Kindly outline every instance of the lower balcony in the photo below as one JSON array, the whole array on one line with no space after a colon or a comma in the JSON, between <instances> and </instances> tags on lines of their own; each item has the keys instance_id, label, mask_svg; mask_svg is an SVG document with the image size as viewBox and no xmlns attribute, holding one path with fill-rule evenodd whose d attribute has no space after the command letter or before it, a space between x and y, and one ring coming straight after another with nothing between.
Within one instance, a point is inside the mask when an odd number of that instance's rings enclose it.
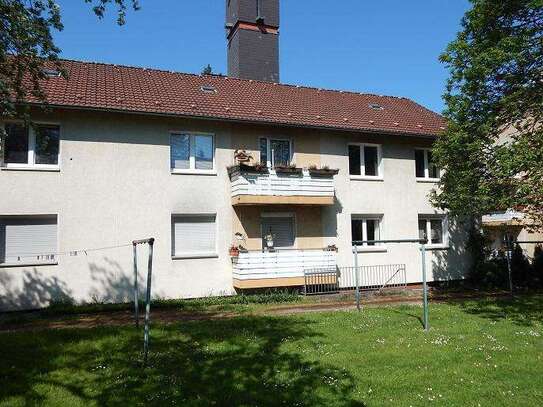
<instances>
[{"instance_id":1,"label":"lower balcony","mask_svg":"<svg viewBox=\"0 0 543 407\"><path fill-rule=\"evenodd\" d=\"M295 286L304 286L304 272L311 270L336 270L336 250L325 249L280 249L273 251L250 251L240 252L238 257L233 259L233 284L235 288L241 289L264 288Z\"/></svg>"}]
</instances>

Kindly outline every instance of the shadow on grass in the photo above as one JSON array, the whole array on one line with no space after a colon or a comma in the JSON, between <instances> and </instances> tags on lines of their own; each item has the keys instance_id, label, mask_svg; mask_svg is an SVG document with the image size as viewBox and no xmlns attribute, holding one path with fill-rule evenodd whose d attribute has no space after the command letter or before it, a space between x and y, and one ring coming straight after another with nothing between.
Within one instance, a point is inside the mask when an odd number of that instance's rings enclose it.
<instances>
[{"instance_id":1,"label":"shadow on grass","mask_svg":"<svg viewBox=\"0 0 543 407\"><path fill-rule=\"evenodd\" d=\"M338 405L363 406L363 403L353 400L355 385L353 377L346 371L313 360L308 352L304 358L298 346L289 342L299 340L310 341L320 339L309 322L301 318L295 319L260 317L246 317L226 320L202 321L156 327L152 331L150 362L146 369L141 369L141 333L132 328L100 328L84 330L56 330L9 334L0 334L5 354L0 360L0 402L27 404L74 404L122 405L133 404L162 405L166 404L198 406L219 405L237 406L242 405Z\"/></svg>"},{"instance_id":2,"label":"shadow on grass","mask_svg":"<svg viewBox=\"0 0 543 407\"><path fill-rule=\"evenodd\" d=\"M508 297L491 298L482 300L464 301L463 302L451 301L450 303L459 306L466 313L495 321L498 321L506 319L520 326L533 326L535 322L539 322L543 321L543 295L516 296L512 299Z\"/></svg>"}]
</instances>

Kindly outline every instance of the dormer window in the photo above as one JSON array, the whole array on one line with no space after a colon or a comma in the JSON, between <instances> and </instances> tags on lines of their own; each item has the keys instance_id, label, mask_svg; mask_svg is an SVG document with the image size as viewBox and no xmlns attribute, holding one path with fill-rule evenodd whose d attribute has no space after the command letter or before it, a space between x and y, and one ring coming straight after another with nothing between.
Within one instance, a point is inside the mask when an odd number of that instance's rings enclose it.
<instances>
[{"instance_id":1,"label":"dormer window","mask_svg":"<svg viewBox=\"0 0 543 407\"><path fill-rule=\"evenodd\" d=\"M370 103L368 106L373 110L382 110L384 109L380 104L374 103Z\"/></svg>"},{"instance_id":2,"label":"dormer window","mask_svg":"<svg viewBox=\"0 0 543 407\"><path fill-rule=\"evenodd\" d=\"M60 71L59 71L52 69L43 69L42 71L45 76L48 77L52 77L50 78L56 77L60 77L61 75Z\"/></svg>"},{"instance_id":3,"label":"dormer window","mask_svg":"<svg viewBox=\"0 0 543 407\"><path fill-rule=\"evenodd\" d=\"M217 93L217 91L215 87L211 85L202 85L200 88L201 91L205 93L209 93L212 94Z\"/></svg>"}]
</instances>

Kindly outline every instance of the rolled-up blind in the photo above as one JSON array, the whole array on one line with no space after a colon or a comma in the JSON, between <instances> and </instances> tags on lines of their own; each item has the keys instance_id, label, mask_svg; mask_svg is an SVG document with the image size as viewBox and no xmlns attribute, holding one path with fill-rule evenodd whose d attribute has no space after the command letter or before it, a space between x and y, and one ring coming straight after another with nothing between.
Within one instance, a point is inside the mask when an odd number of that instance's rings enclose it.
<instances>
[{"instance_id":1,"label":"rolled-up blind","mask_svg":"<svg viewBox=\"0 0 543 407\"><path fill-rule=\"evenodd\" d=\"M16 217L8 218L0 218L0 263L34 262L52 260L57 250L57 222L56 217L38 218L24 218Z\"/></svg>"},{"instance_id":2,"label":"rolled-up blind","mask_svg":"<svg viewBox=\"0 0 543 407\"><path fill-rule=\"evenodd\" d=\"M196 216L192 215L188 216L174 216L172 220L173 238L172 250L174 255L199 254L209 254L216 253L216 230L215 215Z\"/></svg>"},{"instance_id":3,"label":"rolled-up blind","mask_svg":"<svg viewBox=\"0 0 543 407\"><path fill-rule=\"evenodd\" d=\"M271 232L273 239L275 248L292 248L294 245L294 217L267 217L262 219L262 239ZM266 247L266 241L263 242L263 247Z\"/></svg>"}]
</instances>

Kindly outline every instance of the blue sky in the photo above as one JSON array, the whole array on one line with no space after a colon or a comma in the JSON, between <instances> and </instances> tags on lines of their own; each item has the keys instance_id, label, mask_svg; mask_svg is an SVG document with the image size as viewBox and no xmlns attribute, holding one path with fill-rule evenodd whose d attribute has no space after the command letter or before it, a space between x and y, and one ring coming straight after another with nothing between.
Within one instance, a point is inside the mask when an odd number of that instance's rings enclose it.
<instances>
[{"instance_id":1,"label":"blue sky","mask_svg":"<svg viewBox=\"0 0 543 407\"><path fill-rule=\"evenodd\" d=\"M438 112L443 110L442 95L447 74L445 67L438 62L438 57L460 28L460 19L469 6L468 0L317 0L281 0L280 59L280 75L283 83L408 97ZM126 26L116 26L113 8L103 21L98 21L84 0L57 0L62 10L65 30L55 34L55 39L62 50L62 56L66 58L140 66L195 73L199 73L206 64L211 64L215 72L226 73L226 44L224 29L225 0L140 0L141 11L128 13Z\"/></svg>"}]
</instances>

